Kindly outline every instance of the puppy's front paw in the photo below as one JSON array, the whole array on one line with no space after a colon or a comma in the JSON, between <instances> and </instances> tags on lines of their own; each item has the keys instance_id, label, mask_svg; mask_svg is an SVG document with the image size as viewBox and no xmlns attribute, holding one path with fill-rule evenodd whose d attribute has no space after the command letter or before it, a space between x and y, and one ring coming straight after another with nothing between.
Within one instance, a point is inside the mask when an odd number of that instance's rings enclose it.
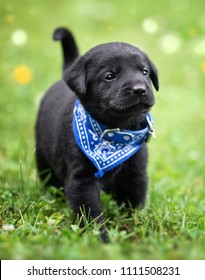
<instances>
[{"instance_id":1,"label":"puppy's front paw","mask_svg":"<svg viewBox=\"0 0 205 280\"><path fill-rule=\"evenodd\" d=\"M103 225L100 229L100 241L103 243L109 243L110 241L110 240L107 228L104 226Z\"/></svg>"}]
</instances>

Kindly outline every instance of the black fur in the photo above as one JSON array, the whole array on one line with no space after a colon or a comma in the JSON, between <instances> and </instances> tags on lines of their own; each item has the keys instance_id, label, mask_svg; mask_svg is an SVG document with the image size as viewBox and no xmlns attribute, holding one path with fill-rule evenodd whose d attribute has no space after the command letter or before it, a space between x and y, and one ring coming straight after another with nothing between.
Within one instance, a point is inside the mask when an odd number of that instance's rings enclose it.
<instances>
[{"instance_id":1,"label":"black fur","mask_svg":"<svg viewBox=\"0 0 205 280\"><path fill-rule=\"evenodd\" d=\"M60 40L62 44L63 52L63 59L64 57L63 66L63 70L67 69L67 68L78 56L79 55L77 46L76 45L75 41L70 31L69 31L65 28L58 28L54 31L53 35L53 39L57 41Z\"/></svg>"},{"instance_id":2,"label":"black fur","mask_svg":"<svg viewBox=\"0 0 205 280\"><path fill-rule=\"evenodd\" d=\"M95 47L82 56L77 58L78 51L74 40L70 32L64 29L58 29L54 34L55 39L61 39L63 43L64 59L64 65L69 68L65 71L64 79L58 82L50 88L42 100L36 124L36 150L37 166L41 180L47 180L47 185L63 186L68 200L75 213L80 214L80 208L85 209L88 217L94 218L99 217L98 222L101 223L104 219L100 199L100 189L103 188L109 191L118 202L132 207L143 206L145 202L148 181L147 176L147 148L146 144L134 155L124 163L107 173L100 179L93 177L96 170L94 166L90 161L81 151L75 142L72 127L73 104L78 97L84 107L94 118L112 128L139 129L145 125L145 116L155 102L151 81L157 91L159 87L157 70L146 54L137 48L125 43L111 43L99 45ZM104 226L101 226L102 239L106 241L106 231Z\"/></svg>"}]
</instances>

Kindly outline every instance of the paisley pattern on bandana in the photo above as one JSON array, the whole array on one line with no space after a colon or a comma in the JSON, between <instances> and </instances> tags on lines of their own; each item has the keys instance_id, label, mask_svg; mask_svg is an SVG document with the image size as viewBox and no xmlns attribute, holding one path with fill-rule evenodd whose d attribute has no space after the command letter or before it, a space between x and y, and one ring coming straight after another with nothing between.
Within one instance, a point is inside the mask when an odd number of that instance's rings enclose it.
<instances>
[{"instance_id":1,"label":"paisley pattern on bandana","mask_svg":"<svg viewBox=\"0 0 205 280\"><path fill-rule=\"evenodd\" d=\"M73 113L73 128L76 142L82 151L92 162L98 171L94 174L96 178L101 178L104 174L104 173L109 171L116 167L128 159L140 149L147 138L150 131L150 124L153 124L152 114L148 113L147 118L148 123L146 127L140 130L134 131L130 130L118 129L111 129L95 120L88 112L87 113L79 100L76 100Z\"/></svg>"}]
</instances>

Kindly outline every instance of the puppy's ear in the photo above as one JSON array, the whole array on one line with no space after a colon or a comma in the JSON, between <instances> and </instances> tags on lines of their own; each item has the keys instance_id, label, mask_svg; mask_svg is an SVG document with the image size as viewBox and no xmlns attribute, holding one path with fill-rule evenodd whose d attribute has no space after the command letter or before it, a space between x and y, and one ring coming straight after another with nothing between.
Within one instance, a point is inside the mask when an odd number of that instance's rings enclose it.
<instances>
[{"instance_id":1,"label":"puppy's ear","mask_svg":"<svg viewBox=\"0 0 205 280\"><path fill-rule=\"evenodd\" d=\"M85 65L83 57L80 57L66 70L64 75L64 79L66 83L78 96L82 96L86 94L87 87L86 82Z\"/></svg>"},{"instance_id":2,"label":"puppy's ear","mask_svg":"<svg viewBox=\"0 0 205 280\"><path fill-rule=\"evenodd\" d=\"M154 64L149 60L150 69L151 69L150 77L154 86L157 91L159 90L159 83L158 76L158 72Z\"/></svg>"}]
</instances>

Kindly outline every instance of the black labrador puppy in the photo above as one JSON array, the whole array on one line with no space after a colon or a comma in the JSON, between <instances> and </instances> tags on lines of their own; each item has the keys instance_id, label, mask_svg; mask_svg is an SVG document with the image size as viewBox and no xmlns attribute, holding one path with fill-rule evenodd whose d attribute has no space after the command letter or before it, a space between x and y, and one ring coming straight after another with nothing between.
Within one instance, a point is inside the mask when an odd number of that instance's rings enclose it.
<instances>
[{"instance_id":1,"label":"black labrador puppy","mask_svg":"<svg viewBox=\"0 0 205 280\"><path fill-rule=\"evenodd\" d=\"M96 218L99 224L104 221L100 199L100 189L102 188L112 194L119 204L123 203L129 207L133 208L144 205L148 183L147 174L147 140L150 134L154 134L152 127L153 120L149 112L155 101L151 83L153 83L155 90L159 89L157 70L146 54L139 49L126 43L117 42L98 45L90 50L84 55L79 57L77 46L71 33L66 28L59 28L54 33L54 40L61 40L64 54L64 79L53 85L47 92L42 100L36 123L36 153L37 163L40 179L48 185L63 186L68 200L75 213L82 215L82 211L90 219ZM101 229L101 236L104 242L107 238L106 229L102 224Z\"/></svg>"}]
</instances>

